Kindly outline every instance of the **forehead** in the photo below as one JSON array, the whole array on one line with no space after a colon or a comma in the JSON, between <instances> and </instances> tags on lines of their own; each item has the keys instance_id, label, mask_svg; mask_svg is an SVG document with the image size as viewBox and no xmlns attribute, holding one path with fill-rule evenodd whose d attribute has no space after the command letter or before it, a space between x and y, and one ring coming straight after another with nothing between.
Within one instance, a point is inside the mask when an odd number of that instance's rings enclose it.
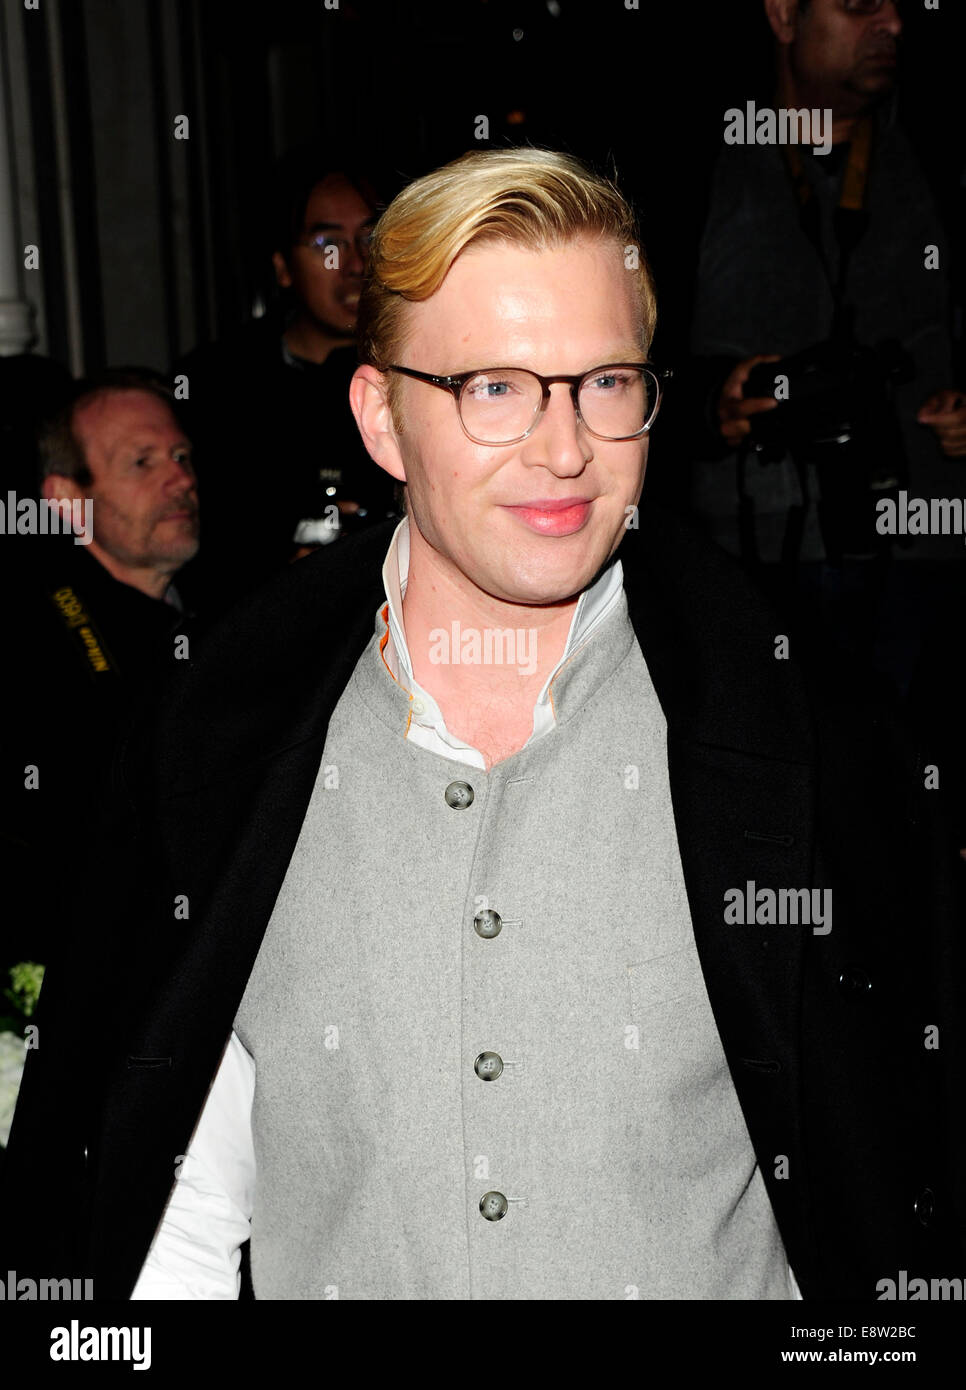
<instances>
[{"instance_id":1,"label":"forehead","mask_svg":"<svg viewBox=\"0 0 966 1390\"><path fill-rule=\"evenodd\" d=\"M309 194L303 219L304 230L308 230L320 223L327 223L347 225L368 220L373 216L374 210L362 195L342 176L332 175L317 183Z\"/></svg>"},{"instance_id":2,"label":"forehead","mask_svg":"<svg viewBox=\"0 0 966 1390\"><path fill-rule=\"evenodd\" d=\"M407 339L411 348L432 354L438 370L453 371L481 365L534 365L550 362L550 370L578 370L595 364L613 352L640 352L642 317L637 271L625 268L623 248L610 239L582 238L558 246L535 250L500 242L471 247L455 261L439 290L428 299L410 306Z\"/></svg>"},{"instance_id":3,"label":"forehead","mask_svg":"<svg viewBox=\"0 0 966 1390\"><path fill-rule=\"evenodd\" d=\"M75 412L73 423L75 432L86 441L100 440L109 441L134 432L180 431L173 413L164 400L150 392L131 390L104 393L85 403Z\"/></svg>"}]
</instances>

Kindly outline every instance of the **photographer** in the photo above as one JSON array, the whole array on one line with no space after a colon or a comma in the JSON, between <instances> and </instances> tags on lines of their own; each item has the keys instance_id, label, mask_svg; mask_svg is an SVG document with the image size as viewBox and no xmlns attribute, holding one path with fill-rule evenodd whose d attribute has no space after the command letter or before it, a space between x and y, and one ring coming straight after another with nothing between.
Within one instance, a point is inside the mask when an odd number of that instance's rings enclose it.
<instances>
[{"instance_id":1,"label":"photographer","mask_svg":"<svg viewBox=\"0 0 966 1390\"><path fill-rule=\"evenodd\" d=\"M824 144L762 144L747 130L744 144L725 144L717 165L700 255L692 344L709 442L693 471L691 504L714 539L746 562L803 628L861 656L905 694L930 623L962 585L963 536L957 534L883 535L877 503L905 491L910 499L962 498L966 489L966 395L954 387L946 241L932 196L908 140L896 123L892 96L902 24L893 0L764 0L776 52L775 109L832 113Z\"/></svg>"}]
</instances>

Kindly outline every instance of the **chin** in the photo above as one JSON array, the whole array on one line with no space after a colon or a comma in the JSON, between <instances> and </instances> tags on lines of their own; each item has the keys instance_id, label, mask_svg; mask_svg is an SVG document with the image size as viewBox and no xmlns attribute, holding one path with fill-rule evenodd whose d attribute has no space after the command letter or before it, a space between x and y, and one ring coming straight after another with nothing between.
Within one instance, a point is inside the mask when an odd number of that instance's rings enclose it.
<instances>
[{"instance_id":1,"label":"chin","mask_svg":"<svg viewBox=\"0 0 966 1390\"><path fill-rule=\"evenodd\" d=\"M185 564L196 556L200 547L200 539L196 538L186 538L180 543L174 543L164 547L156 557L160 561L180 566Z\"/></svg>"},{"instance_id":2,"label":"chin","mask_svg":"<svg viewBox=\"0 0 966 1390\"><path fill-rule=\"evenodd\" d=\"M606 552L595 550L570 557L569 565L559 561L553 566L523 563L513 571L505 575L505 581L501 586L510 602L537 605L547 605L566 601L587 588L596 577L606 560Z\"/></svg>"},{"instance_id":3,"label":"chin","mask_svg":"<svg viewBox=\"0 0 966 1390\"><path fill-rule=\"evenodd\" d=\"M357 312L349 310L344 306L337 306L331 318L330 322L338 326L341 332L347 335L354 335L357 329L358 317Z\"/></svg>"},{"instance_id":4,"label":"chin","mask_svg":"<svg viewBox=\"0 0 966 1390\"><path fill-rule=\"evenodd\" d=\"M891 91L896 84L897 74L895 66L882 66L872 65L862 75L856 85L858 96L873 99Z\"/></svg>"}]
</instances>

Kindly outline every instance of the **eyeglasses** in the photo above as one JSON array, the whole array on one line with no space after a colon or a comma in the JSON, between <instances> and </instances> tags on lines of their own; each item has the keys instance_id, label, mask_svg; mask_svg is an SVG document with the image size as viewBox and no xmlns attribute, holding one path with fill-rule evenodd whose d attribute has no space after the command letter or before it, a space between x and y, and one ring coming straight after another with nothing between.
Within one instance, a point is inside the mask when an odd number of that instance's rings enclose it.
<instances>
[{"instance_id":1,"label":"eyeglasses","mask_svg":"<svg viewBox=\"0 0 966 1390\"><path fill-rule=\"evenodd\" d=\"M455 399L463 432L476 444L500 445L520 443L535 430L550 399L550 385L558 382L568 384L578 421L596 438L608 441L634 440L646 434L656 418L662 395L662 382L671 377L671 369L658 370L642 363L618 363L596 367L583 374L546 376L521 368L485 368L448 376L433 375L393 364L386 369L449 391Z\"/></svg>"},{"instance_id":2,"label":"eyeglasses","mask_svg":"<svg viewBox=\"0 0 966 1390\"><path fill-rule=\"evenodd\" d=\"M312 236L300 239L295 244L311 250L322 257L332 248L336 248L339 263L348 252L352 241L361 258L366 259L369 254L373 232L373 228L367 227L358 232L352 239L326 232L313 234Z\"/></svg>"}]
</instances>

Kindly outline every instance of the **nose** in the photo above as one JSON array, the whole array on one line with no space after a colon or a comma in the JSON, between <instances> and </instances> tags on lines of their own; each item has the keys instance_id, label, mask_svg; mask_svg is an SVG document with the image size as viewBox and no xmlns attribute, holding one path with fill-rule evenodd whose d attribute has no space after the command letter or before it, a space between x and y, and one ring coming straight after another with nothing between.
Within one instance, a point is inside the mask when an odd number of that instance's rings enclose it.
<instances>
[{"instance_id":1,"label":"nose","mask_svg":"<svg viewBox=\"0 0 966 1390\"><path fill-rule=\"evenodd\" d=\"M524 443L521 457L524 463L544 466L559 477L578 476L593 456L592 442L578 422L575 403L567 383L556 383L550 386L550 398L532 434Z\"/></svg>"},{"instance_id":2,"label":"nose","mask_svg":"<svg viewBox=\"0 0 966 1390\"><path fill-rule=\"evenodd\" d=\"M196 475L190 455L182 453L178 450L173 450L168 458L164 482L164 491L176 493L187 490L194 491L196 484Z\"/></svg>"},{"instance_id":3,"label":"nose","mask_svg":"<svg viewBox=\"0 0 966 1390\"><path fill-rule=\"evenodd\" d=\"M343 269L345 274L361 277L365 273L366 263L365 256L360 252L356 243L353 239L349 244L345 256Z\"/></svg>"},{"instance_id":4,"label":"nose","mask_svg":"<svg viewBox=\"0 0 966 1390\"><path fill-rule=\"evenodd\" d=\"M879 23L878 27L882 28L897 38L901 33L903 26L898 4L898 0L886 0L877 17Z\"/></svg>"}]
</instances>

